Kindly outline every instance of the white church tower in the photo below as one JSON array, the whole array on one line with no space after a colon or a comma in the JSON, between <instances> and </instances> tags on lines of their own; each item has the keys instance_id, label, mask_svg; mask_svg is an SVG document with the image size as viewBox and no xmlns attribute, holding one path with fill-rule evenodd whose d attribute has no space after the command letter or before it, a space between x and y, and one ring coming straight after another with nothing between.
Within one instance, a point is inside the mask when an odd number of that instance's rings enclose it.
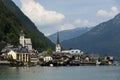
<instances>
[{"instance_id":1,"label":"white church tower","mask_svg":"<svg viewBox=\"0 0 120 80\"><path fill-rule=\"evenodd\" d=\"M32 43L31 38L25 38L25 33L24 35L23 29L20 34L20 39L19 37L20 45L21 43L22 47L26 47L29 51L32 51Z\"/></svg>"},{"instance_id":2,"label":"white church tower","mask_svg":"<svg viewBox=\"0 0 120 80\"><path fill-rule=\"evenodd\" d=\"M59 40L59 33L57 33L57 37L56 46L56 51L57 53L61 52L61 48Z\"/></svg>"},{"instance_id":3,"label":"white church tower","mask_svg":"<svg viewBox=\"0 0 120 80\"><path fill-rule=\"evenodd\" d=\"M20 39L19 37L20 44L23 46L21 47L25 47L25 35L23 31L23 29L20 34Z\"/></svg>"}]
</instances>

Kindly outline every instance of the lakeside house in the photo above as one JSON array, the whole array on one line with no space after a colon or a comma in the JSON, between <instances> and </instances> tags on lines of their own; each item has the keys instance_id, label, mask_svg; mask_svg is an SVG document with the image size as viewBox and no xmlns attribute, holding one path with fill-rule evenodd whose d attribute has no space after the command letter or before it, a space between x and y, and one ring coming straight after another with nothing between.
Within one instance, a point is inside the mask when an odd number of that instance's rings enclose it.
<instances>
[{"instance_id":1,"label":"lakeside house","mask_svg":"<svg viewBox=\"0 0 120 80\"><path fill-rule=\"evenodd\" d=\"M37 64L38 60L37 55L36 56L37 51L32 48L32 42L30 38L25 38L25 35L23 31L21 31L19 41L20 45L18 47L14 47L14 46L9 44L3 49L2 49L1 53L2 53L1 57L5 60L7 60L12 61L10 62L14 64L14 62L16 66L18 62L18 66L20 62L21 63L23 64L21 65L35 64Z\"/></svg>"},{"instance_id":2,"label":"lakeside house","mask_svg":"<svg viewBox=\"0 0 120 80\"><path fill-rule=\"evenodd\" d=\"M43 59L44 62L49 62L53 60L54 59L50 56L45 56Z\"/></svg>"},{"instance_id":3,"label":"lakeside house","mask_svg":"<svg viewBox=\"0 0 120 80\"><path fill-rule=\"evenodd\" d=\"M24 48L20 48L22 49L12 50L10 50L7 54L7 55L12 57L10 58L18 62L23 62L23 64L28 64L30 61L30 56L28 50Z\"/></svg>"}]
</instances>

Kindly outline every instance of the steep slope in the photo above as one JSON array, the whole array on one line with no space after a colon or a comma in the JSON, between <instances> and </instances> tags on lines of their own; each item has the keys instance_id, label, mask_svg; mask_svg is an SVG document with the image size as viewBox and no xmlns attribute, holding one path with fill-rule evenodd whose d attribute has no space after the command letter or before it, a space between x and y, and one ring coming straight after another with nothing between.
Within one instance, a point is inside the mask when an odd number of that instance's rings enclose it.
<instances>
[{"instance_id":1,"label":"steep slope","mask_svg":"<svg viewBox=\"0 0 120 80\"><path fill-rule=\"evenodd\" d=\"M120 14L119 14L112 19L106 22L102 23L98 25L94 28L81 36L77 37L78 38L73 38L73 39L62 42L62 47L65 48L78 48L86 52L91 53L98 53L104 56L105 55L107 55L120 56Z\"/></svg>"},{"instance_id":2,"label":"steep slope","mask_svg":"<svg viewBox=\"0 0 120 80\"><path fill-rule=\"evenodd\" d=\"M68 30L61 31L59 32L60 38L60 42L65 41L63 40L68 40L79 36L85 33L91 29L92 28L86 28L88 27L84 28L79 28ZM56 43L56 34L58 33L55 33L49 36L47 37L54 43Z\"/></svg>"},{"instance_id":3,"label":"steep slope","mask_svg":"<svg viewBox=\"0 0 120 80\"><path fill-rule=\"evenodd\" d=\"M54 46L51 41L46 38L41 32L39 32L34 24L34 23L31 22L20 10L11 0L0 0L0 44L1 48L0 49L6 44L4 43L20 44L18 42L19 38L19 34L21 30L25 30L24 31L26 35L26 37L28 37L32 38L33 47L38 50L41 51L45 50L46 49Z\"/></svg>"}]
</instances>

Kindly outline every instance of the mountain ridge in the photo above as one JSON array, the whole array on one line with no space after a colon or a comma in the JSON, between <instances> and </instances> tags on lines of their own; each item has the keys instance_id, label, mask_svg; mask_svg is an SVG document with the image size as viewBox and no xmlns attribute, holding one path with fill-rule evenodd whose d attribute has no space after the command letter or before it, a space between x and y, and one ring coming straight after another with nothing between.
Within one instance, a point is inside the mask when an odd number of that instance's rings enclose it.
<instances>
[{"instance_id":1,"label":"mountain ridge","mask_svg":"<svg viewBox=\"0 0 120 80\"><path fill-rule=\"evenodd\" d=\"M1 25L0 23L1 29L1 33L0 37L1 35L0 44L1 44L0 49L4 47L3 44L4 41L6 43L19 44L18 42L19 38L20 31L23 30L25 33L26 37L30 37L32 39L33 47L34 48L40 51L46 50L48 48L53 48L54 46L54 44L48 39L44 36L44 34L39 31L38 30L35 25L28 17L24 15L22 11L16 6L12 0L0 0L1 4L0 2L1 16L0 14L1 21ZM16 40L11 41L10 39L12 39L12 38ZM13 35L13 37L11 36L9 35ZM7 29L8 27L8 31ZM8 26L5 26L6 25ZM7 40L4 40L5 39Z\"/></svg>"},{"instance_id":2,"label":"mountain ridge","mask_svg":"<svg viewBox=\"0 0 120 80\"><path fill-rule=\"evenodd\" d=\"M61 42L65 40L71 39L79 36L85 33L91 29L92 28L84 27L80 27L82 28L77 28L69 30L67 30L59 31L60 41ZM49 36L47 37L54 43L56 43L56 34L58 33L55 33Z\"/></svg>"},{"instance_id":3,"label":"mountain ridge","mask_svg":"<svg viewBox=\"0 0 120 80\"><path fill-rule=\"evenodd\" d=\"M72 40L67 40L62 42L62 47L65 48L77 48L89 53L98 53L103 56L108 54L109 55L117 56L119 55L120 57L120 52L119 48L120 42L120 34L119 36L120 28L120 14L116 15L113 19L110 20L99 24L92 29L86 33L76 38L70 39Z\"/></svg>"}]
</instances>

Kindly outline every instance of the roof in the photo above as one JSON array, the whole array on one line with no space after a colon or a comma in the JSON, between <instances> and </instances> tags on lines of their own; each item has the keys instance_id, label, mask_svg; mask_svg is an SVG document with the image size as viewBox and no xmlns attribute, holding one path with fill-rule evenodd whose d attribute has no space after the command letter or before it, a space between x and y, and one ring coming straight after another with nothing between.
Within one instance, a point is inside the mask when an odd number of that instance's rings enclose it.
<instances>
[{"instance_id":1,"label":"roof","mask_svg":"<svg viewBox=\"0 0 120 80\"><path fill-rule=\"evenodd\" d=\"M6 52L8 50L6 49L2 49L1 52L2 53Z\"/></svg>"},{"instance_id":2,"label":"roof","mask_svg":"<svg viewBox=\"0 0 120 80\"><path fill-rule=\"evenodd\" d=\"M32 44L31 39L29 38L25 38L25 44Z\"/></svg>"},{"instance_id":3,"label":"roof","mask_svg":"<svg viewBox=\"0 0 120 80\"><path fill-rule=\"evenodd\" d=\"M16 52L19 53L29 53L27 49L25 48L20 48L22 49L17 49Z\"/></svg>"},{"instance_id":4,"label":"roof","mask_svg":"<svg viewBox=\"0 0 120 80\"><path fill-rule=\"evenodd\" d=\"M18 54L29 54L28 50L25 48L15 48L10 50L11 52L11 50L17 53Z\"/></svg>"}]
</instances>

